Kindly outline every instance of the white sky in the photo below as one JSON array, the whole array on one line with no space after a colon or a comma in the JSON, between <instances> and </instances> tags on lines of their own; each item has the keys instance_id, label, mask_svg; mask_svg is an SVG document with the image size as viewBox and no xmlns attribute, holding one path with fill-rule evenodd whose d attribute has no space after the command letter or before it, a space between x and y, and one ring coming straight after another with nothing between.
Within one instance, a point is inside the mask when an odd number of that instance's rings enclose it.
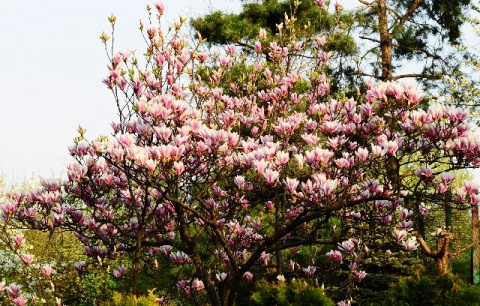
<instances>
[{"instance_id":1,"label":"white sky","mask_svg":"<svg viewBox=\"0 0 480 306\"><path fill-rule=\"evenodd\" d=\"M144 50L144 44L138 28L140 19L147 20L146 5L155 1L112 0L0 0L0 138L0 172L8 184L18 184L33 177L58 177L65 173L65 166L69 163L68 146L72 144L79 124L87 129L87 138L92 139L101 134L110 134L110 123L115 120L115 106L111 93L101 81L108 73L106 66L108 62L104 49L99 37L103 31L110 32L110 26L106 18L113 13L117 16L116 41L116 50L135 49ZM240 0L173 0L164 0L167 20L173 21L180 13L188 17L201 14L211 8L233 10L240 7Z\"/></svg>"}]
</instances>

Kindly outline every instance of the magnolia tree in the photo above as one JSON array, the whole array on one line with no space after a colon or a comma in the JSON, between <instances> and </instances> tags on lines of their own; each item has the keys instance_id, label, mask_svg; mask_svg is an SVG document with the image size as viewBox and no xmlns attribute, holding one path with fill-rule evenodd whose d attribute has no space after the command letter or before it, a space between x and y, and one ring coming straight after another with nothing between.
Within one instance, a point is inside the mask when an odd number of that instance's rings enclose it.
<instances>
[{"instance_id":1,"label":"magnolia tree","mask_svg":"<svg viewBox=\"0 0 480 306\"><path fill-rule=\"evenodd\" d=\"M279 25L280 33L266 44L266 32L261 29L255 47L258 57L246 56L232 46L213 52L203 51L201 41L192 45L179 33L185 19L179 18L165 34L158 22L165 8L159 2L152 10L148 25L140 23L148 45L144 58L139 59L131 52L109 53L109 75L104 82L114 95L118 110L118 122L112 123L112 135L86 140L83 128L69 151L75 160L68 168L68 181L47 181L37 192L11 195L1 206L2 218L8 224L23 224L40 230L69 229L84 244L86 254L100 262L118 256L129 256L133 265L112 269L116 277L129 272L135 285L141 267L167 261L178 268L177 289L193 298L207 298L212 305L234 305L239 291L247 282L290 271L296 276L313 277L322 272L315 266L315 258L301 267L293 261L295 252L306 246L329 243L333 248L327 254L333 261L349 263L348 278L360 281L365 277L361 255L377 249L377 237L386 237L409 252L418 248L415 221L427 213L430 205L444 201L447 193L451 205L475 208L480 200L476 186L468 182L454 189L452 170L475 167L479 162L480 142L470 129L465 111L436 104L425 111L417 106L424 97L413 85L396 83L370 83L366 93L350 99L329 98L328 76L323 75L330 55L322 51L325 36L299 42ZM102 34L106 46L109 37ZM337 225L326 235L332 224Z\"/></svg>"}]
</instances>

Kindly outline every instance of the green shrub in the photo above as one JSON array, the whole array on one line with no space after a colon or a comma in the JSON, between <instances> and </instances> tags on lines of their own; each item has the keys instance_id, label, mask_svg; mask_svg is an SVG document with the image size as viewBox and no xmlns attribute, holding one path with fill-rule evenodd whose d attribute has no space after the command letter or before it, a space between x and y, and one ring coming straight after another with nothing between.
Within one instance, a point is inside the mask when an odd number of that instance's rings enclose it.
<instances>
[{"instance_id":1,"label":"green shrub","mask_svg":"<svg viewBox=\"0 0 480 306\"><path fill-rule=\"evenodd\" d=\"M390 292L391 287L398 282L398 278L394 276L387 274L368 274L363 281L357 284L357 288L354 292L354 298L356 305L369 306L377 306L382 304Z\"/></svg>"},{"instance_id":2,"label":"green shrub","mask_svg":"<svg viewBox=\"0 0 480 306\"><path fill-rule=\"evenodd\" d=\"M287 306L291 305L300 306L304 305L307 306L312 305L323 306L321 305L329 306L333 306L334 304L332 300L327 297L322 289L308 284L303 281L292 280L291 282L270 283L264 280L260 280L256 285L256 291L252 296L252 301L257 305L268 305Z\"/></svg>"},{"instance_id":3,"label":"green shrub","mask_svg":"<svg viewBox=\"0 0 480 306\"><path fill-rule=\"evenodd\" d=\"M391 289L390 293L386 298L383 305L414 306L419 305L423 306L462 305L480 305L480 288L468 285L457 276L448 274L443 276L434 276L412 277L401 280L398 284Z\"/></svg>"},{"instance_id":4,"label":"green shrub","mask_svg":"<svg viewBox=\"0 0 480 306\"><path fill-rule=\"evenodd\" d=\"M137 296L130 294L126 294L117 292L113 293L113 296L111 300L102 304L102 306L154 306L163 305L160 298L153 292L156 290L149 290L148 295L144 296ZM169 305L178 305L178 303L169 303Z\"/></svg>"}]
</instances>

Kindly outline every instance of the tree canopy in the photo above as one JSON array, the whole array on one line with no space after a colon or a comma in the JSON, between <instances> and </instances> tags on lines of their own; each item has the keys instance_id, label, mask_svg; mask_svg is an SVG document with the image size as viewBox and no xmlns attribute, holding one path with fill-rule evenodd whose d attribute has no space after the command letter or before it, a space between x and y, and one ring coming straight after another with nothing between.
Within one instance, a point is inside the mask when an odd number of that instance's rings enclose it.
<instances>
[{"instance_id":1,"label":"tree canopy","mask_svg":"<svg viewBox=\"0 0 480 306\"><path fill-rule=\"evenodd\" d=\"M475 106L477 102L475 96L462 94L457 84L470 87L469 91L479 91L472 79L477 68L478 57L473 50L465 48L466 39L464 30L469 21L469 14L477 9L471 0L452 1L435 1L413 0L391 1L387 0L359 1L357 7L346 10L337 1L334 12L329 13L330 1L262 0L264 1L245 1L241 12L237 14L227 14L217 11L192 20L191 24L210 44L237 44L251 49L251 41L259 27L266 28L270 34L278 33L277 25L282 24L285 13L295 20L298 37L307 37L318 34L329 33L325 50L335 51L334 54L342 60L336 65L332 63L330 75L343 80L343 84L333 84L335 89L347 90L352 84L359 85L365 82L358 76L369 77L384 81L414 78L434 97L445 96L451 104Z\"/></svg>"}]
</instances>

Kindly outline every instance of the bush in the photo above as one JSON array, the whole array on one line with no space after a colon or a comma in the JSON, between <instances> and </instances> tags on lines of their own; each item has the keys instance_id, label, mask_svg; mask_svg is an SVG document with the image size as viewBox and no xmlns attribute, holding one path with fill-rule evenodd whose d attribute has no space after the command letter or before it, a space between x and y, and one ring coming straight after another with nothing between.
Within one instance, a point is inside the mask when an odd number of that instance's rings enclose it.
<instances>
[{"instance_id":1,"label":"bush","mask_svg":"<svg viewBox=\"0 0 480 306\"><path fill-rule=\"evenodd\" d=\"M140 296L138 297L134 295L128 294L122 294L118 292L114 293L111 301L104 303L103 306L148 306L159 305L157 302L157 298L153 291L150 291L148 296Z\"/></svg>"},{"instance_id":2,"label":"bush","mask_svg":"<svg viewBox=\"0 0 480 306\"><path fill-rule=\"evenodd\" d=\"M171 299L164 296L162 291L157 291L156 288L149 290L147 295L143 295L137 296L133 294L129 294L118 292L114 292L112 298L108 301L99 303L99 305L104 306L155 306L161 305L178 306L190 305L183 302L175 298ZM200 303L199 305L205 305Z\"/></svg>"},{"instance_id":3,"label":"bush","mask_svg":"<svg viewBox=\"0 0 480 306\"><path fill-rule=\"evenodd\" d=\"M480 288L468 285L457 276L449 274L442 276L436 276L414 277L403 279L397 285L392 288L383 305L403 305L413 306L417 305L421 306L462 305L480 305Z\"/></svg>"},{"instance_id":4,"label":"bush","mask_svg":"<svg viewBox=\"0 0 480 306\"><path fill-rule=\"evenodd\" d=\"M381 305L390 292L391 287L398 282L398 277L386 274L368 274L362 282L358 284L358 288L355 292L354 299L356 304L364 306L374 306Z\"/></svg>"},{"instance_id":5,"label":"bush","mask_svg":"<svg viewBox=\"0 0 480 306\"><path fill-rule=\"evenodd\" d=\"M295 305L299 306L304 305L333 306L334 304L332 300L326 296L323 290L317 287L307 284L306 282L294 280L290 282L281 282L277 284L273 284L261 279L256 285L257 290L252 296L252 301L257 305L275 305L282 306Z\"/></svg>"}]
</instances>

